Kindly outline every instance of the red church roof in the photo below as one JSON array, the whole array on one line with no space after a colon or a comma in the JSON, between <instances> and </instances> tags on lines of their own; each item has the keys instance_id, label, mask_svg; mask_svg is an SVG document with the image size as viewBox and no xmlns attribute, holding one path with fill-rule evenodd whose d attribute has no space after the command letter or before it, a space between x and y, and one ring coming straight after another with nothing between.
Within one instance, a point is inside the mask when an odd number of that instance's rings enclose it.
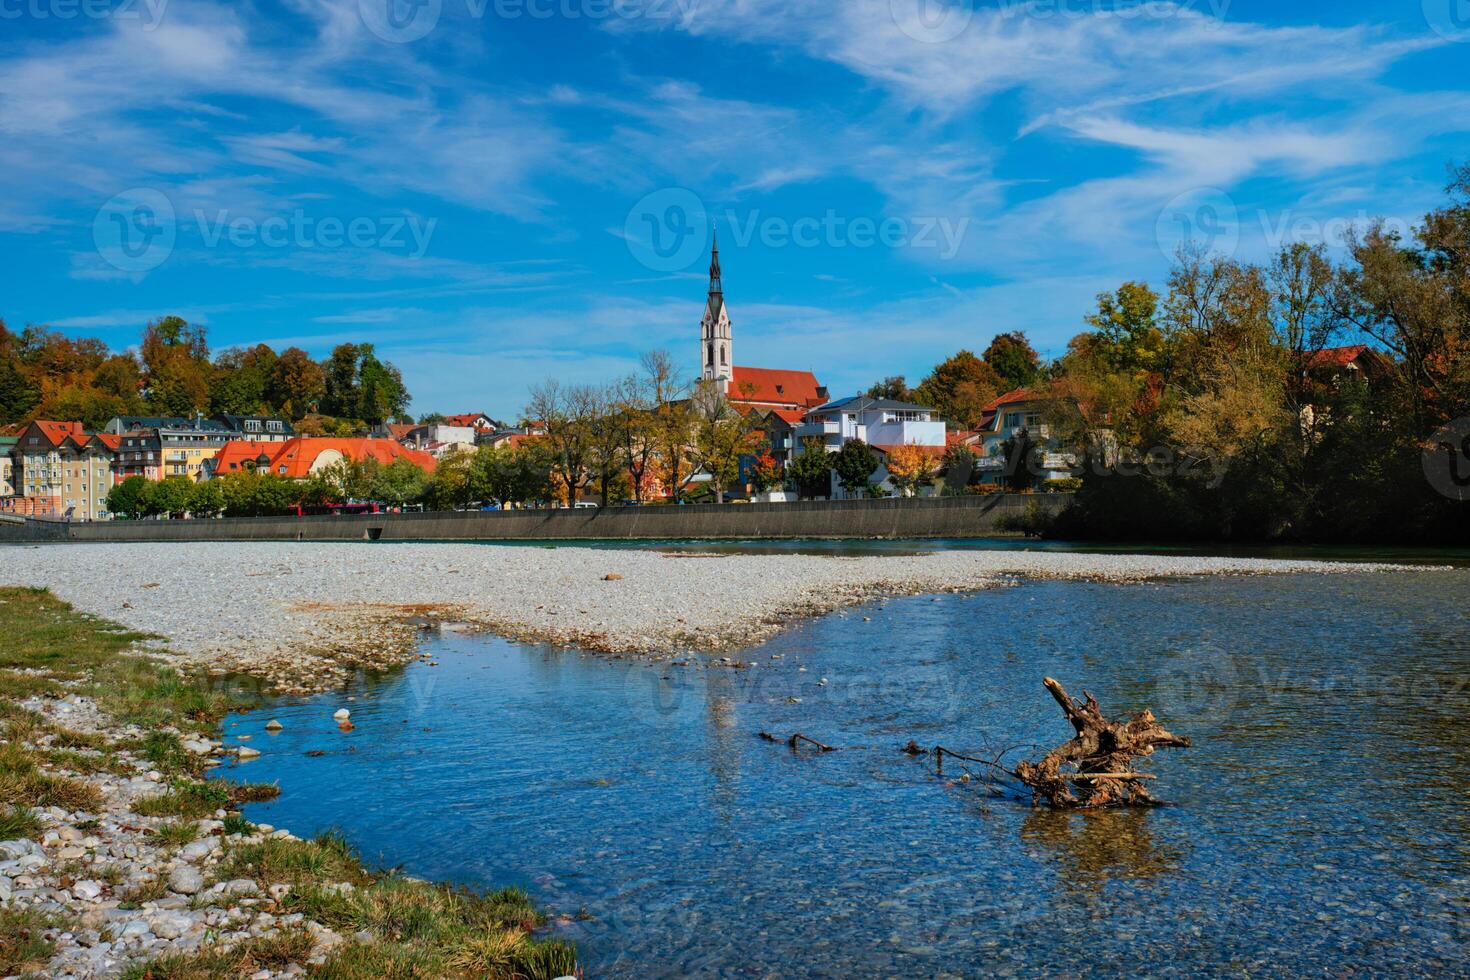
<instances>
[{"instance_id":1,"label":"red church roof","mask_svg":"<svg viewBox=\"0 0 1470 980\"><path fill-rule=\"evenodd\" d=\"M731 401L754 403L769 407L794 409L815 406L825 401L825 395L819 390L821 386L812 372L734 366L727 394Z\"/></svg>"}]
</instances>

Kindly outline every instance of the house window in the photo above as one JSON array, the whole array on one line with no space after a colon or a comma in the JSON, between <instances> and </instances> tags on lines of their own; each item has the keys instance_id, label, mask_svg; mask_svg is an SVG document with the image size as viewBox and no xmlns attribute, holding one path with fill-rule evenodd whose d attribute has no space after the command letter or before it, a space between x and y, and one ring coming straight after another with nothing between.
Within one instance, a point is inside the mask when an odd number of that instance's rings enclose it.
<instances>
[{"instance_id":1,"label":"house window","mask_svg":"<svg viewBox=\"0 0 1470 980\"><path fill-rule=\"evenodd\" d=\"M270 421L266 424L270 432L279 432L283 430L283 423L279 421Z\"/></svg>"}]
</instances>

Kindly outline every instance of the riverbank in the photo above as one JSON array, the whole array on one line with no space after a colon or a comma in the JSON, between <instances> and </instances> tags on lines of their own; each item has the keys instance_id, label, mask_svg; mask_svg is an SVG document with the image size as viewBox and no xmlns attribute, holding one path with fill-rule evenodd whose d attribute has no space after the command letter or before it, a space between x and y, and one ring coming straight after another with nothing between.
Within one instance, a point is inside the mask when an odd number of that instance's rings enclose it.
<instances>
[{"instance_id":1,"label":"riverbank","mask_svg":"<svg viewBox=\"0 0 1470 980\"><path fill-rule=\"evenodd\" d=\"M690 554L586 548L476 545L249 542L38 546L7 551L0 584L44 586L79 609L161 637L179 662L214 672L243 672L265 678L279 691L324 690L357 668L385 669L413 658L418 627L429 621L469 623L513 639L548 642L619 655L671 656L736 650L765 640L796 619L819 615L882 595L975 590L1005 586L1020 578L1128 582L1154 578L1214 575L1396 571L1403 566L1315 561L1011 551L959 551L897 556Z\"/></svg>"},{"instance_id":2,"label":"riverbank","mask_svg":"<svg viewBox=\"0 0 1470 980\"><path fill-rule=\"evenodd\" d=\"M76 612L40 590L0 588L5 637L0 653L0 933L0 976L27 974L63 978L277 978L318 972L335 977L429 976L556 977L574 972L575 954L566 944L531 940L528 933L542 921L524 893L512 889L481 896L368 870L341 836L325 835L309 842L267 825L252 825L234 812L238 804L275 797L276 786L203 779L210 769L250 756L249 733L229 747L214 736L232 701L200 679L136 650L146 636Z\"/></svg>"}]
</instances>

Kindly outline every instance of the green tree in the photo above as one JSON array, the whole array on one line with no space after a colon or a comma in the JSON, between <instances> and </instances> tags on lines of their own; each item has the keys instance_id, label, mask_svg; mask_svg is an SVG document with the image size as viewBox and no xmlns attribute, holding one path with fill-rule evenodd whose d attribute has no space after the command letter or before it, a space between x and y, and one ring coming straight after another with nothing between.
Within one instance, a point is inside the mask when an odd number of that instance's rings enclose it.
<instances>
[{"instance_id":1,"label":"green tree","mask_svg":"<svg viewBox=\"0 0 1470 980\"><path fill-rule=\"evenodd\" d=\"M144 510L142 502L143 493L150 484L146 478L140 475L135 475L126 478L112 487L107 494L107 509L115 518L134 519L144 516Z\"/></svg>"},{"instance_id":2,"label":"green tree","mask_svg":"<svg viewBox=\"0 0 1470 980\"><path fill-rule=\"evenodd\" d=\"M217 517L224 511L224 499L222 491L216 480L208 480L193 484L191 489L187 508L190 514L197 518L210 518Z\"/></svg>"},{"instance_id":3,"label":"green tree","mask_svg":"<svg viewBox=\"0 0 1470 980\"><path fill-rule=\"evenodd\" d=\"M713 382L699 382L691 400L694 435L695 462L710 476L710 487L717 503L724 503L725 492L738 477L741 456L750 453L755 447L749 419L737 413L722 391Z\"/></svg>"},{"instance_id":4,"label":"green tree","mask_svg":"<svg viewBox=\"0 0 1470 980\"><path fill-rule=\"evenodd\" d=\"M992 368L1007 388L1012 389L1027 387L1035 383L1042 371L1040 358L1022 331L997 334L983 354L983 361Z\"/></svg>"},{"instance_id":5,"label":"green tree","mask_svg":"<svg viewBox=\"0 0 1470 980\"><path fill-rule=\"evenodd\" d=\"M1097 297L1098 311L1085 317L1085 321L1097 331L1103 352L1114 368L1162 372L1166 367L1166 339L1158 321L1159 297L1144 282L1129 281L1120 285L1114 293L1100 293Z\"/></svg>"},{"instance_id":6,"label":"green tree","mask_svg":"<svg viewBox=\"0 0 1470 980\"><path fill-rule=\"evenodd\" d=\"M195 483L186 477L172 476L159 481L149 483L140 494L140 506L146 516L163 515L176 519L182 517L188 512Z\"/></svg>"},{"instance_id":7,"label":"green tree","mask_svg":"<svg viewBox=\"0 0 1470 980\"><path fill-rule=\"evenodd\" d=\"M866 492L870 484L870 478L880 465L879 456L861 439L851 439L845 443L834 456L832 466L843 489L850 493Z\"/></svg>"},{"instance_id":8,"label":"green tree","mask_svg":"<svg viewBox=\"0 0 1470 980\"><path fill-rule=\"evenodd\" d=\"M901 375L888 377L870 387L866 393L868 397L876 399L888 399L900 401L912 401L916 394L908 387L905 377Z\"/></svg>"},{"instance_id":9,"label":"green tree","mask_svg":"<svg viewBox=\"0 0 1470 980\"><path fill-rule=\"evenodd\" d=\"M833 454L827 452L820 439L811 436L803 441L802 450L786 466L786 475L795 484L799 496L804 498L827 497L831 492L830 474L832 469Z\"/></svg>"}]
</instances>

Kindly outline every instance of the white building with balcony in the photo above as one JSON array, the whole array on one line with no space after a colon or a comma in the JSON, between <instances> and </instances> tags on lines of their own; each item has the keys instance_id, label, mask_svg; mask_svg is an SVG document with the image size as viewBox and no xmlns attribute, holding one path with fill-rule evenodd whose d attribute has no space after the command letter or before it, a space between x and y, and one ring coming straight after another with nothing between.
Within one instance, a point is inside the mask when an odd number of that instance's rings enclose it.
<instances>
[{"instance_id":1,"label":"white building with balcony","mask_svg":"<svg viewBox=\"0 0 1470 980\"><path fill-rule=\"evenodd\" d=\"M858 395L829 402L810 410L792 433L795 452L799 453L807 439L817 438L827 452L838 452L847 441L858 439L880 451L880 458L898 446L911 445L923 447L936 455L943 453L947 443L945 422L935 418L934 410L924 406L887 399ZM881 464L871 479L873 483L891 493L893 489L885 469ZM844 496L834 476L831 496L835 499Z\"/></svg>"},{"instance_id":2,"label":"white building with balcony","mask_svg":"<svg viewBox=\"0 0 1470 980\"><path fill-rule=\"evenodd\" d=\"M1057 440L1043 417L1047 406L1056 400L1053 396L1034 393L1024 387L1000 396L985 407L985 415L972 443L979 457L975 467L975 482L986 484L1000 484L1007 481L1007 446L1015 435L1024 430L1041 450L1038 460L1040 472L1034 474L1039 482L1062 479L1073 476L1079 456Z\"/></svg>"}]
</instances>

